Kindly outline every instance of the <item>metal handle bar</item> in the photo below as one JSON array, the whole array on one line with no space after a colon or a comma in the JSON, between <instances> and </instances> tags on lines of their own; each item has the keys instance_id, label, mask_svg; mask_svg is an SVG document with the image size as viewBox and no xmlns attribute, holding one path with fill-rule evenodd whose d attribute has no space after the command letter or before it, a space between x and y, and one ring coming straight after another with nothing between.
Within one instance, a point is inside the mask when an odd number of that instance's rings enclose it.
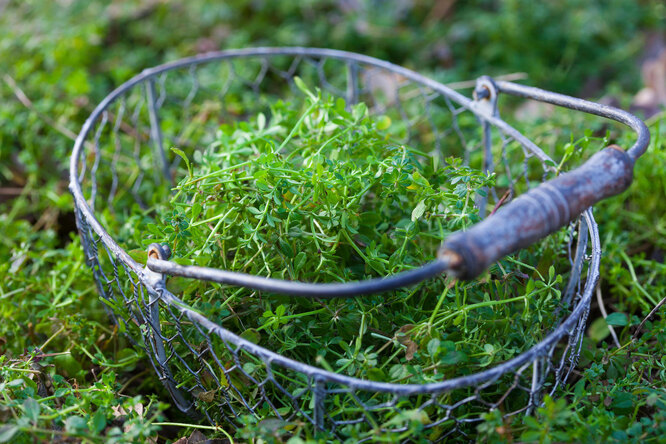
<instances>
[{"instance_id":1,"label":"metal handle bar","mask_svg":"<svg viewBox=\"0 0 666 444\"><path fill-rule=\"evenodd\" d=\"M167 260L148 258L147 266L151 271L184 277L250 288L257 290L302 297L313 297L324 299L347 297L384 292L411 285L437 276L452 268L452 264L446 259L446 252L440 258L417 268L385 277L353 282L339 283L310 283L269 278L260 276L205 267L193 266L183 266Z\"/></svg>"},{"instance_id":2,"label":"metal handle bar","mask_svg":"<svg viewBox=\"0 0 666 444\"><path fill-rule=\"evenodd\" d=\"M464 279L472 279L481 273L491 264L505 256L526 247L561 228L581 214L585 209L606 198L619 194L628 188L632 181L634 162L646 151L650 138L649 130L641 120L629 113L619 109L511 82L498 81L491 84L500 92L536 100L612 119L631 127L638 135L636 142L626 151L615 145L605 148L594 155L581 166L540 185L502 207L493 215L466 231L452 234L439 250L439 255L448 258L449 263L454 264L448 273Z\"/></svg>"},{"instance_id":3,"label":"metal handle bar","mask_svg":"<svg viewBox=\"0 0 666 444\"><path fill-rule=\"evenodd\" d=\"M602 199L616 195L627 189L632 182L634 161L626 152L615 144L596 153L580 167L544 183L513 200L495 213L466 231L455 233L449 237L438 252L444 257L456 257L455 266L447 270L451 274L464 279L472 279L480 274L491 264L505 256L528 246L540 239L556 231L580 215L583 211Z\"/></svg>"},{"instance_id":4,"label":"metal handle bar","mask_svg":"<svg viewBox=\"0 0 666 444\"><path fill-rule=\"evenodd\" d=\"M282 280L198 266L183 266L167 260L148 258L146 266L150 271L240 286L287 295L325 298L348 297L392 290L414 284L444 272L463 279L473 279L494 262L509 254L526 247L564 226L588 208L601 200L618 194L627 189L632 180L634 162L646 151L650 138L649 130L641 120L629 113L616 108L505 81L492 82L499 92L549 103L615 120L632 128L637 134L637 141L626 151L617 146L607 147L594 155L580 167L542 184L517 198L468 230L451 235L439 250L437 259L416 269L385 277L356 282L316 284ZM478 113L479 118L495 125L499 119L490 114ZM503 129L508 128L514 132L508 125L502 124Z\"/></svg>"}]
</instances>

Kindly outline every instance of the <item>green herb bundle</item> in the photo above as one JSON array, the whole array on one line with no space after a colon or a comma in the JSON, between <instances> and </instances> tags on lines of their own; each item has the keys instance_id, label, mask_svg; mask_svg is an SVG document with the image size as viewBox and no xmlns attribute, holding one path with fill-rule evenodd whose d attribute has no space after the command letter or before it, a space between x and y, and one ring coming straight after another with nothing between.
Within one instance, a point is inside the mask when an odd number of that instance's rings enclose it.
<instances>
[{"instance_id":1,"label":"green herb bundle","mask_svg":"<svg viewBox=\"0 0 666 444\"><path fill-rule=\"evenodd\" d=\"M370 117L365 104L350 106L343 101L310 91L297 78L304 100L273 102L268 113L252 116L246 121L220 126L215 143L189 156L175 147L174 151L183 158L183 172L170 203L158 209L159 222L150 226L154 241L169 243L176 261L277 278L313 282L345 282L398 273L432 260L441 242L453 231L463 229L479 219L475 198L494 185L494 178L461 164L461 160L397 143L394 136L403 129L387 116ZM262 346L297 360L351 376L395 383L427 383L467 374L515 356L541 339L554 324L562 280L551 265L536 267L548 247L542 246L505 259L477 282L465 283L442 277L392 292L355 298L324 301L273 294L176 278L169 279L168 285L183 301L215 322Z\"/></svg>"}]
</instances>

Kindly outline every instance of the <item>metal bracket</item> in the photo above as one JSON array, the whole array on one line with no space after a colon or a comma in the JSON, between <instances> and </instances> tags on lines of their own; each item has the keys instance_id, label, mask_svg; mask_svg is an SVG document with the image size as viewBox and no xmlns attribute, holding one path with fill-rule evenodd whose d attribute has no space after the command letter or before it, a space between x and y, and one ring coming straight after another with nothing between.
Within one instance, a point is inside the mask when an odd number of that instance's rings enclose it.
<instances>
[{"instance_id":1,"label":"metal bracket","mask_svg":"<svg viewBox=\"0 0 666 444\"><path fill-rule=\"evenodd\" d=\"M482 116L494 117L498 115L497 103L499 91L493 79L488 76L483 76L477 79L476 86L473 93L474 102L471 104L475 112Z\"/></svg>"},{"instance_id":2,"label":"metal bracket","mask_svg":"<svg viewBox=\"0 0 666 444\"><path fill-rule=\"evenodd\" d=\"M497 117L499 113L497 105L498 99L498 89L493 79L487 76L483 76L477 79L476 85L473 94L474 101L472 103L473 110L480 116L479 120L483 129L484 158L483 165L483 172L489 174L493 172L492 136L490 123L481 117ZM478 195L476 201L476 205L479 210L479 215L482 219L486 217L486 212L488 187L484 187L485 195Z\"/></svg>"},{"instance_id":3,"label":"metal bracket","mask_svg":"<svg viewBox=\"0 0 666 444\"><path fill-rule=\"evenodd\" d=\"M162 382L171 395L179 409L184 412L190 414L194 403L187 400L185 396L173 382L173 376L168 363L167 353L164 346L160 320L159 315L159 300L162 293L166 288L166 275L150 270L146 264L143 270L143 278L148 287L153 287L148 290L149 298L149 317L146 319L151 330L145 333L146 343L146 348L151 347L156 359L151 358L151 361ZM164 260L168 260L171 255L171 250L169 245L153 243L149 245L147 252L148 258Z\"/></svg>"},{"instance_id":4,"label":"metal bracket","mask_svg":"<svg viewBox=\"0 0 666 444\"><path fill-rule=\"evenodd\" d=\"M166 284L166 275L164 274L152 271L146 264L143 270L143 276L146 282L153 288L164 287ZM171 250L169 246L164 244L151 243L148 248L147 253L148 258L151 258L163 260L168 260L171 255Z\"/></svg>"}]
</instances>

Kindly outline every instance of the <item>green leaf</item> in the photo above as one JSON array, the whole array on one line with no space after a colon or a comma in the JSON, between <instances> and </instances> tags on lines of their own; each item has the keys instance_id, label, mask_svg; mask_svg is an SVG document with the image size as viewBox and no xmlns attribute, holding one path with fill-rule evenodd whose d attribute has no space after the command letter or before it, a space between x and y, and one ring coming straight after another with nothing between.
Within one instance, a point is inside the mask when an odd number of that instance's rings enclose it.
<instances>
[{"instance_id":1,"label":"green leaf","mask_svg":"<svg viewBox=\"0 0 666 444\"><path fill-rule=\"evenodd\" d=\"M298 89L300 90L313 100L317 100L314 94L308 89L306 85L300 77L296 76L294 76L293 80Z\"/></svg>"},{"instance_id":2,"label":"green leaf","mask_svg":"<svg viewBox=\"0 0 666 444\"><path fill-rule=\"evenodd\" d=\"M297 272L303 268L307 261L307 256L305 252L301 251L296 256L294 260L294 271Z\"/></svg>"},{"instance_id":3,"label":"green leaf","mask_svg":"<svg viewBox=\"0 0 666 444\"><path fill-rule=\"evenodd\" d=\"M413 222L415 222L422 217L425 212L426 208L425 202L422 199L413 210L411 216L412 223Z\"/></svg>"},{"instance_id":4,"label":"green leaf","mask_svg":"<svg viewBox=\"0 0 666 444\"><path fill-rule=\"evenodd\" d=\"M105 428L107 423L105 414L103 413L102 409L98 409L95 413L91 419L90 425L90 429L92 433L97 435L101 433Z\"/></svg>"},{"instance_id":5,"label":"green leaf","mask_svg":"<svg viewBox=\"0 0 666 444\"><path fill-rule=\"evenodd\" d=\"M585 383L586 383L585 379L580 379L576 384L574 388L574 395L579 399L583 397L585 388Z\"/></svg>"},{"instance_id":6,"label":"green leaf","mask_svg":"<svg viewBox=\"0 0 666 444\"><path fill-rule=\"evenodd\" d=\"M122 362L124 370L129 372L133 370L136 366L136 361L138 361L139 357L135 349L131 348L123 348L117 353L116 358L117 361Z\"/></svg>"},{"instance_id":7,"label":"green leaf","mask_svg":"<svg viewBox=\"0 0 666 444\"><path fill-rule=\"evenodd\" d=\"M610 333L606 320L602 317L601 317L594 320L590 325L588 329L588 335L593 342L596 343L603 341Z\"/></svg>"},{"instance_id":8,"label":"green leaf","mask_svg":"<svg viewBox=\"0 0 666 444\"><path fill-rule=\"evenodd\" d=\"M439 349L440 343L439 339L435 338L433 338L428 342L427 346L427 350L430 356L435 358L437 354Z\"/></svg>"},{"instance_id":9,"label":"green leaf","mask_svg":"<svg viewBox=\"0 0 666 444\"><path fill-rule=\"evenodd\" d=\"M526 295L530 295L533 291L535 288L535 282L534 280L530 278L527 283L525 291Z\"/></svg>"},{"instance_id":10,"label":"green leaf","mask_svg":"<svg viewBox=\"0 0 666 444\"><path fill-rule=\"evenodd\" d=\"M38 420L41 407L39 403L35 399L31 398L28 398L24 401L22 406L27 418L31 419L31 422L36 423Z\"/></svg>"},{"instance_id":11,"label":"green leaf","mask_svg":"<svg viewBox=\"0 0 666 444\"><path fill-rule=\"evenodd\" d=\"M429 187L431 185L430 184L426 178L421 174L417 171L414 171L411 176L413 183L409 188Z\"/></svg>"},{"instance_id":12,"label":"green leaf","mask_svg":"<svg viewBox=\"0 0 666 444\"><path fill-rule=\"evenodd\" d=\"M252 328L248 328L247 330L243 331L240 335L240 337L253 343L257 344L260 342L261 336L261 335L256 329Z\"/></svg>"},{"instance_id":13,"label":"green leaf","mask_svg":"<svg viewBox=\"0 0 666 444\"><path fill-rule=\"evenodd\" d=\"M188 158L185 153L181 150L175 147L172 147L171 150L182 158L186 164L188 171L190 179L191 178L193 177L193 172Z\"/></svg>"},{"instance_id":14,"label":"green leaf","mask_svg":"<svg viewBox=\"0 0 666 444\"><path fill-rule=\"evenodd\" d=\"M466 355L458 351L454 350L448 350L444 355L440 357L439 362L443 365L452 365L464 361L467 357Z\"/></svg>"},{"instance_id":15,"label":"green leaf","mask_svg":"<svg viewBox=\"0 0 666 444\"><path fill-rule=\"evenodd\" d=\"M258 180L264 177L268 174L268 170L266 169L262 169L260 170L254 171L252 174L253 177Z\"/></svg>"},{"instance_id":16,"label":"green leaf","mask_svg":"<svg viewBox=\"0 0 666 444\"><path fill-rule=\"evenodd\" d=\"M59 388L55 391L54 396L59 398L64 396L70 392L70 389L68 388Z\"/></svg>"},{"instance_id":17,"label":"green leaf","mask_svg":"<svg viewBox=\"0 0 666 444\"><path fill-rule=\"evenodd\" d=\"M659 399L659 394L655 393L651 393L651 394L647 396L646 400L646 404L651 407L652 407L656 404Z\"/></svg>"},{"instance_id":18,"label":"green leaf","mask_svg":"<svg viewBox=\"0 0 666 444\"><path fill-rule=\"evenodd\" d=\"M127 252L131 258L140 263L145 264L147 260L147 251L144 249L133 249ZM152 234L155 234L151 229L152 226L161 238L162 234L156 226L155 224L148 224L147 227Z\"/></svg>"},{"instance_id":19,"label":"green leaf","mask_svg":"<svg viewBox=\"0 0 666 444\"><path fill-rule=\"evenodd\" d=\"M381 369L380 368L372 367L374 368L369 368L366 372L366 374L367 378L373 381L386 381L387 379L386 373Z\"/></svg>"},{"instance_id":20,"label":"green leaf","mask_svg":"<svg viewBox=\"0 0 666 444\"><path fill-rule=\"evenodd\" d=\"M377 120L376 126L378 130L382 131L388 129L391 125L392 122L390 117L383 115L385 116L380 116Z\"/></svg>"},{"instance_id":21,"label":"green leaf","mask_svg":"<svg viewBox=\"0 0 666 444\"><path fill-rule=\"evenodd\" d=\"M284 315L286 311L286 307L283 305L279 305L276 309L276 316L279 317L283 316Z\"/></svg>"},{"instance_id":22,"label":"green leaf","mask_svg":"<svg viewBox=\"0 0 666 444\"><path fill-rule=\"evenodd\" d=\"M76 433L81 431L85 431L88 427L85 419L79 416L71 416L66 419L65 423L65 427L68 432Z\"/></svg>"},{"instance_id":23,"label":"green leaf","mask_svg":"<svg viewBox=\"0 0 666 444\"><path fill-rule=\"evenodd\" d=\"M291 259L295 256L294 251L290 244L280 239L278 243L282 252L284 253L286 257Z\"/></svg>"},{"instance_id":24,"label":"green leaf","mask_svg":"<svg viewBox=\"0 0 666 444\"><path fill-rule=\"evenodd\" d=\"M362 102L359 103L353 107L352 111L352 115L353 119L357 121L363 118L366 114L368 109L366 104Z\"/></svg>"},{"instance_id":25,"label":"green leaf","mask_svg":"<svg viewBox=\"0 0 666 444\"><path fill-rule=\"evenodd\" d=\"M9 442L16 434L19 430L18 426L14 424L7 424L0 427L0 443Z\"/></svg>"},{"instance_id":26,"label":"green leaf","mask_svg":"<svg viewBox=\"0 0 666 444\"><path fill-rule=\"evenodd\" d=\"M624 326L628 325L628 318L626 314L619 312L614 312L616 313L612 313L606 317L606 321L609 325L616 326Z\"/></svg>"},{"instance_id":27,"label":"green leaf","mask_svg":"<svg viewBox=\"0 0 666 444\"><path fill-rule=\"evenodd\" d=\"M623 392L619 392L613 396L613 400L612 401L611 406L618 409L631 409L633 406L633 396L631 393Z\"/></svg>"},{"instance_id":28,"label":"green leaf","mask_svg":"<svg viewBox=\"0 0 666 444\"><path fill-rule=\"evenodd\" d=\"M540 441L542 437L542 432L537 430L527 430L520 435L520 440L527 442L531 442Z\"/></svg>"},{"instance_id":29,"label":"green leaf","mask_svg":"<svg viewBox=\"0 0 666 444\"><path fill-rule=\"evenodd\" d=\"M201 212L202 208L202 206L199 202L195 202L192 206L190 212L192 220L196 220L199 216Z\"/></svg>"}]
</instances>

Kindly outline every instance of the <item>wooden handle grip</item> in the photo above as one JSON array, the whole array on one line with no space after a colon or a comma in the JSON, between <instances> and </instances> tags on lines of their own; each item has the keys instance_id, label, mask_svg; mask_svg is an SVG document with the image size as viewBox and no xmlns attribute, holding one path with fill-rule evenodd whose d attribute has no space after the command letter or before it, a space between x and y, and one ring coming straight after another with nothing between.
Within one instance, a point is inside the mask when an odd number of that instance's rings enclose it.
<instances>
[{"instance_id":1,"label":"wooden handle grip","mask_svg":"<svg viewBox=\"0 0 666 444\"><path fill-rule=\"evenodd\" d=\"M566 225L589 207L603 199L619 194L628 188L632 181L634 162L626 152L616 145L612 145L596 153L579 168L563 174L525 193L499 209L496 213L465 231L453 234L445 242L438 253L441 258L456 259L450 273L463 279L472 279L479 275L491 264L505 256L530 245Z\"/></svg>"}]
</instances>

